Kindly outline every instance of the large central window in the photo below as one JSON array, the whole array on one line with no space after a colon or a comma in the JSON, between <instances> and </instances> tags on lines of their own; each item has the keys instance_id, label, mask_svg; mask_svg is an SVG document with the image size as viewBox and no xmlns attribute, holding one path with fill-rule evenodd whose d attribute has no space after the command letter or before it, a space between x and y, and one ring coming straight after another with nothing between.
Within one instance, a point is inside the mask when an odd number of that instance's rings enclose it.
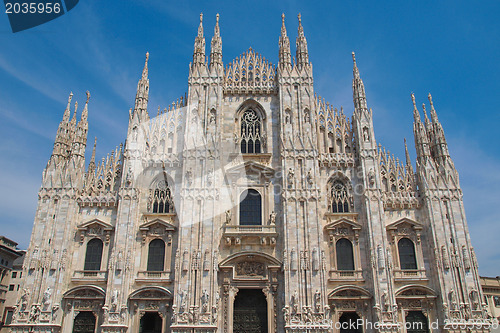
<instances>
[{"instance_id":1,"label":"large central window","mask_svg":"<svg viewBox=\"0 0 500 333\"><path fill-rule=\"evenodd\" d=\"M262 201L261 196L258 191L252 189L247 190L249 191L245 191L241 194L240 209L240 225L262 225L262 211L261 213Z\"/></svg>"},{"instance_id":2,"label":"large central window","mask_svg":"<svg viewBox=\"0 0 500 333\"><path fill-rule=\"evenodd\" d=\"M242 114L240 125L241 123L241 153L261 153L261 120L259 116L255 110L249 109Z\"/></svg>"},{"instance_id":3,"label":"large central window","mask_svg":"<svg viewBox=\"0 0 500 333\"><path fill-rule=\"evenodd\" d=\"M159 182L154 190L149 190L151 191L150 198L150 203L151 207L150 208L152 213L158 213L162 214L167 213L173 213L173 203L170 189L168 183L164 181Z\"/></svg>"},{"instance_id":4,"label":"large central window","mask_svg":"<svg viewBox=\"0 0 500 333\"><path fill-rule=\"evenodd\" d=\"M332 185L330 190L331 202L331 213L345 213L349 212L349 207L348 196L346 188L343 182L336 180Z\"/></svg>"}]
</instances>

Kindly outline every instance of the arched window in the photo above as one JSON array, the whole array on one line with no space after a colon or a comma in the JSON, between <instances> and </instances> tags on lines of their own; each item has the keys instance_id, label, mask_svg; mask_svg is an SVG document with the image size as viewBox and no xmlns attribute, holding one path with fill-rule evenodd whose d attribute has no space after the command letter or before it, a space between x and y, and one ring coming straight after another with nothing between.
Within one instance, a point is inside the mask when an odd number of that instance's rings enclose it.
<instances>
[{"instance_id":1,"label":"arched window","mask_svg":"<svg viewBox=\"0 0 500 333\"><path fill-rule=\"evenodd\" d=\"M349 212L349 205L347 191L345 186L343 182L337 180L332 183L330 195L331 197L331 213L345 213Z\"/></svg>"},{"instance_id":2,"label":"arched window","mask_svg":"<svg viewBox=\"0 0 500 333\"><path fill-rule=\"evenodd\" d=\"M149 243L148 261L147 266L147 271L164 271L165 251L165 242L160 239L155 239Z\"/></svg>"},{"instance_id":3,"label":"arched window","mask_svg":"<svg viewBox=\"0 0 500 333\"><path fill-rule=\"evenodd\" d=\"M405 270L417 269L417 265L416 260L414 243L410 239L406 238L401 238L398 243L398 247L400 263L400 269Z\"/></svg>"},{"instance_id":4,"label":"arched window","mask_svg":"<svg viewBox=\"0 0 500 333\"><path fill-rule=\"evenodd\" d=\"M170 190L166 180L158 183L155 189L151 190L151 194L150 201L152 204L150 208L153 213L158 213L162 214L169 213L173 212L173 204Z\"/></svg>"},{"instance_id":5,"label":"arched window","mask_svg":"<svg viewBox=\"0 0 500 333\"><path fill-rule=\"evenodd\" d=\"M261 120L259 116L255 110L247 109L243 114L240 121L241 127L241 153L261 153Z\"/></svg>"},{"instance_id":6,"label":"arched window","mask_svg":"<svg viewBox=\"0 0 500 333\"><path fill-rule=\"evenodd\" d=\"M87 243L87 246L85 259L84 270L89 271L100 271L101 265L102 253L103 247L103 243L99 238L94 238Z\"/></svg>"},{"instance_id":7,"label":"arched window","mask_svg":"<svg viewBox=\"0 0 500 333\"><path fill-rule=\"evenodd\" d=\"M252 189L245 191L241 194L240 209L240 225L262 225L262 212L261 214L262 206L262 201L261 196L258 191Z\"/></svg>"},{"instance_id":8,"label":"arched window","mask_svg":"<svg viewBox=\"0 0 500 333\"><path fill-rule=\"evenodd\" d=\"M337 241L336 246L337 270L348 271L354 271L354 264L353 247L351 241L345 238L342 238Z\"/></svg>"}]
</instances>

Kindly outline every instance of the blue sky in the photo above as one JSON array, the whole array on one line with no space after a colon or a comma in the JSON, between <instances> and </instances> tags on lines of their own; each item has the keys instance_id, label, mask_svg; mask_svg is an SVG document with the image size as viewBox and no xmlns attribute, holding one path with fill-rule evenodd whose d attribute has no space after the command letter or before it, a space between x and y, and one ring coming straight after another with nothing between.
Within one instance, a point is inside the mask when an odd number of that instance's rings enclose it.
<instances>
[{"instance_id":1,"label":"blue sky","mask_svg":"<svg viewBox=\"0 0 500 333\"><path fill-rule=\"evenodd\" d=\"M494 209L500 206L500 148L497 143L500 124L498 93L500 89L500 30L497 16L500 11L500 1L385 1L383 6L377 1L286 1L206 1L202 2L150 0L134 1L130 0L116 1L80 0L79 5L62 17L33 29L12 35L6 14L0 15L0 202L0 233L20 243L21 248L27 248L33 222L42 172L51 153L54 138L71 90L83 108L86 89L92 94L89 106L89 143L96 135L98 139L97 156L102 157L125 139L129 108L133 106L136 86L143 66L145 53L149 51L150 98L149 111L155 115L158 106L165 107L187 91L187 79L200 12L204 13L205 35L209 46L216 14L220 12L220 24L223 43L223 60L227 63L251 47L276 64L282 13L286 14L287 31L293 45L297 34L297 14L301 12L311 60L314 67L315 91L337 107L343 106L348 114L352 113L352 51L356 52L357 61L365 84L369 107L373 108L376 140L400 158L404 158L403 137L413 141L411 92L415 93L418 104L427 103L427 94L431 92L450 147L450 151L460 175L469 227L479 262L481 275L500 276L499 220Z\"/></svg>"}]
</instances>

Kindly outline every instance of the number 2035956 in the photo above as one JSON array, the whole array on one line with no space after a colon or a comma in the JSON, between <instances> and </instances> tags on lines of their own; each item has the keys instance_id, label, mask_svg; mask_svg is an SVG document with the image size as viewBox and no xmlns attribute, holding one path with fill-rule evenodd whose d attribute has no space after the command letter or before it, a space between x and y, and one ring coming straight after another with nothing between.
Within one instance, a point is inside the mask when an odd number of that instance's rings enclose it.
<instances>
[{"instance_id":1,"label":"number 2035956","mask_svg":"<svg viewBox=\"0 0 500 333\"><path fill-rule=\"evenodd\" d=\"M53 13L57 14L61 12L61 4L56 2L57 3L13 3L5 2L6 9L6 13L9 14L29 14L27 13L34 14L36 13L41 14L49 14Z\"/></svg>"}]
</instances>

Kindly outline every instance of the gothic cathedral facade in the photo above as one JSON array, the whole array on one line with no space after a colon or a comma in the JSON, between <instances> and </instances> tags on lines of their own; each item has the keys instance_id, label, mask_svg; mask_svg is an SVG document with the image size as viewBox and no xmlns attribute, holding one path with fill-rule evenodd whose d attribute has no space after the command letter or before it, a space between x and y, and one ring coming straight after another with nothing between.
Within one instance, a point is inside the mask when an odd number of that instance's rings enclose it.
<instances>
[{"instance_id":1,"label":"gothic cathedral facade","mask_svg":"<svg viewBox=\"0 0 500 333\"><path fill-rule=\"evenodd\" d=\"M415 169L406 148L406 162L401 162L376 143L372 111L367 105L364 86L353 54L353 112L350 118L314 92L312 65L309 60L307 43L299 14L296 56L292 59L284 18L279 39L279 58L277 67L251 49L225 66L222 60L222 43L218 16L208 58L206 54L202 17L195 40L193 60L189 67L188 93L152 118L148 112L148 56L138 84L134 107L130 109L126 142L97 163L94 148L89 164L85 162L88 126L89 93L79 121L71 111L71 95L57 132L53 152L44 171L32 235L24 266L24 281L11 328L13 332L108 333L221 332L489 332L475 255L469 235L458 174L450 156L442 127L429 94L430 117L418 110L413 94L414 141L417 154ZM345 327L355 322L363 325Z\"/></svg>"}]
</instances>

